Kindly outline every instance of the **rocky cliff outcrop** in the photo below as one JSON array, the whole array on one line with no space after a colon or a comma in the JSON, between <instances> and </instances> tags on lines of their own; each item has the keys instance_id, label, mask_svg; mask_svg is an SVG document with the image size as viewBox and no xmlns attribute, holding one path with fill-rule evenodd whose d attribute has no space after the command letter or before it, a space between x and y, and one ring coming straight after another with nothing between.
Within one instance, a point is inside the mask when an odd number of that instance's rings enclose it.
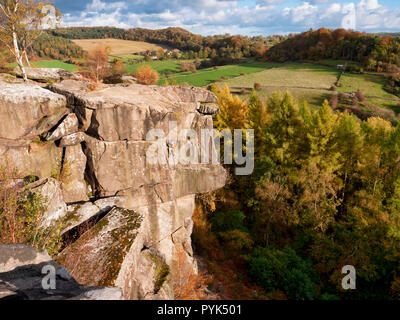
<instances>
[{"instance_id":1,"label":"rocky cliff outcrop","mask_svg":"<svg viewBox=\"0 0 400 320\"><path fill-rule=\"evenodd\" d=\"M46 252L40 252L28 246L22 245L0 245L0 300L104 300L122 300L122 290L118 288L85 287L79 284L70 274L68 270L54 262ZM46 275L50 275L51 271L55 281L55 287L49 288L45 287L52 281L45 279Z\"/></svg>"},{"instance_id":2,"label":"rocky cliff outcrop","mask_svg":"<svg viewBox=\"0 0 400 320\"><path fill-rule=\"evenodd\" d=\"M222 166L210 162L186 161L170 162L179 152L189 154L194 150L208 150L215 153L212 141L200 141L200 130L213 130L212 116L218 112L216 97L210 91L188 87L166 87L133 85L104 86L101 90L89 91L87 83L73 80L65 80L46 89L33 85L0 83L0 117L6 126L0 129L0 165L15 164L20 171L19 179L34 176L37 181L30 187L48 196L48 207L43 224L47 226L56 223L61 218L65 219L64 235L74 234L74 240L60 253L57 262L67 268L79 283L90 286L115 286L122 288L124 299L174 299L173 286L176 279L185 279L188 273L197 272L197 264L191 247L192 219L196 194L217 190L225 185L226 173ZM156 144L149 136L150 131L165 134L165 139L159 137L155 162L149 152ZM197 139L181 133L186 129L199 134ZM82 226L87 226L83 235L78 232Z\"/></svg>"}]
</instances>

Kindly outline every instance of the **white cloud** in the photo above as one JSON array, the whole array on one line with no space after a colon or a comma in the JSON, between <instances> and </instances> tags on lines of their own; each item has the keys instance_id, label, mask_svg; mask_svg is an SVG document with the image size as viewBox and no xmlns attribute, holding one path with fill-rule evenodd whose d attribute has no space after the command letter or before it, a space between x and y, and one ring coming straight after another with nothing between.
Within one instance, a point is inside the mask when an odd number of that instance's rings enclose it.
<instances>
[{"instance_id":1,"label":"white cloud","mask_svg":"<svg viewBox=\"0 0 400 320\"><path fill-rule=\"evenodd\" d=\"M281 7L285 0L255 0L243 2L239 0L170 0L164 4L164 0L146 0L124 1L90 0L83 13L72 15L65 15L64 24L71 26L105 26L159 28L171 26L183 27L195 33L208 34L226 33L259 34L269 34L299 32L312 28L326 27L331 28L341 28L346 7L337 0L313 0L305 1L294 6ZM353 3L356 19L356 29L363 31L392 31L400 29L400 9L392 10L380 4L378 0L360 0ZM132 10L132 2L136 6L143 10Z\"/></svg>"}]
</instances>

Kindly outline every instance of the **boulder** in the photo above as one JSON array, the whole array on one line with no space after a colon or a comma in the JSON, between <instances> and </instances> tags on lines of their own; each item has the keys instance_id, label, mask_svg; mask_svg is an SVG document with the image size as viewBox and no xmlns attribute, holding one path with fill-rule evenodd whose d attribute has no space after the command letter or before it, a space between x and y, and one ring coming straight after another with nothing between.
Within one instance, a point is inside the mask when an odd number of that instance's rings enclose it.
<instances>
[{"instance_id":1,"label":"boulder","mask_svg":"<svg viewBox=\"0 0 400 320\"><path fill-rule=\"evenodd\" d=\"M74 243L63 251L57 259L57 262L72 271L72 275L81 283L90 286L94 285L105 286L114 286L122 264L126 255L129 251L138 234L141 224L142 217L134 211L116 207L113 209L104 217L91 229L85 233Z\"/></svg>"},{"instance_id":2,"label":"boulder","mask_svg":"<svg viewBox=\"0 0 400 320\"><path fill-rule=\"evenodd\" d=\"M63 229L61 233L65 233L87 222L91 219L95 217L101 216L109 212L116 207L123 205L125 199L122 197L112 197L98 200L93 203L89 202L77 204L67 206L67 215L66 224Z\"/></svg>"},{"instance_id":3,"label":"boulder","mask_svg":"<svg viewBox=\"0 0 400 320\"><path fill-rule=\"evenodd\" d=\"M66 106L66 98L62 96L49 91L38 86L26 84L10 84L2 83L0 87L0 119L2 119L2 124L0 127L0 138L8 139L12 140L23 139L27 140L32 139L48 131L60 121L60 119L68 113Z\"/></svg>"},{"instance_id":4,"label":"boulder","mask_svg":"<svg viewBox=\"0 0 400 320\"><path fill-rule=\"evenodd\" d=\"M44 198L46 210L42 217L42 227L46 228L57 222L61 218L65 218L67 211L67 207L64 200L60 182L55 179L51 178L47 178L38 181L27 186L33 192L37 193Z\"/></svg>"},{"instance_id":5,"label":"boulder","mask_svg":"<svg viewBox=\"0 0 400 320\"><path fill-rule=\"evenodd\" d=\"M80 75L69 72L63 69L57 68L38 68L26 67L25 70L27 74L28 79L34 80L40 82L48 82L65 80L70 79L77 80L81 80L82 77ZM14 74L22 78L22 72L19 67L15 67L13 71Z\"/></svg>"},{"instance_id":6,"label":"boulder","mask_svg":"<svg viewBox=\"0 0 400 320\"><path fill-rule=\"evenodd\" d=\"M87 127L87 134L100 140L108 142L122 141L126 140L131 141L144 141L148 132L152 129L162 129L167 134L169 134L169 121L178 121L179 117L185 117L190 113L196 112L199 105L195 98L214 100L209 97L207 92L203 97L194 95L201 90L189 91L193 96L193 100L189 102L182 100L180 95L175 93L169 95L157 87L137 85L107 87L101 90L90 92L84 90L85 85L75 81L64 81L52 85L50 90L67 95L67 100L75 105L72 107L83 125L83 128ZM90 125L86 124L90 117ZM177 93L181 93L177 88ZM188 100L189 96L184 98Z\"/></svg>"},{"instance_id":7,"label":"boulder","mask_svg":"<svg viewBox=\"0 0 400 320\"><path fill-rule=\"evenodd\" d=\"M49 141L55 141L60 139L64 137L78 132L78 127L79 125L77 116L74 114L70 114L65 117L65 119L60 123L62 124L58 125L54 131L49 131L46 136L46 140Z\"/></svg>"},{"instance_id":8,"label":"boulder","mask_svg":"<svg viewBox=\"0 0 400 320\"><path fill-rule=\"evenodd\" d=\"M218 99L211 91L203 89L204 88L193 87L169 86L151 86L152 89L158 93L173 101L181 101L186 103L190 102L209 103L218 103Z\"/></svg>"},{"instance_id":9,"label":"boulder","mask_svg":"<svg viewBox=\"0 0 400 320\"><path fill-rule=\"evenodd\" d=\"M84 287L76 282L65 268L59 265L52 260L46 252L39 252L34 248L24 245L4 245L0 244L0 299L13 300L121 300L122 296L122 289L114 288ZM56 285L55 289L44 288L42 283L45 276L49 274L47 270L54 270L55 283Z\"/></svg>"},{"instance_id":10,"label":"boulder","mask_svg":"<svg viewBox=\"0 0 400 320\"><path fill-rule=\"evenodd\" d=\"M77 132L63 137L60 142L60 147L66 147L75 146L82 143L86 139L85 134L81 132Z\"/></svg>"},{"instance_id":11,"label":"boulder","mask_svg":"<svg viewBox=\"0 0 400 320\"><path fill-rule=\"evenodd\" d=\"M53 142L43 142L39 141L33 142L24 142L24 144L19 146L10 145L2 145L0 140L0 166L12 166L18 169L19 176L16 178L24 178L28 176L35 176L41 179L42 178L50 177L59 175L61 169L62 149L57 147Z\"/></svg>"},{"instance_id":12,"label":"boulder","mask_svg":"<svg viewBox=\"0 0 400 320\"><path fill-rule=\"evenodd\" d=\"M84 202L89 200L88 195L88 186L84 179L86 164L87 160L85 154L83 153L81 145L75 145L77 146L66 147L65 150L62 169L60 178L61 180L61 185L64 201L67 203Z\"/></svg>"}]
</instances>

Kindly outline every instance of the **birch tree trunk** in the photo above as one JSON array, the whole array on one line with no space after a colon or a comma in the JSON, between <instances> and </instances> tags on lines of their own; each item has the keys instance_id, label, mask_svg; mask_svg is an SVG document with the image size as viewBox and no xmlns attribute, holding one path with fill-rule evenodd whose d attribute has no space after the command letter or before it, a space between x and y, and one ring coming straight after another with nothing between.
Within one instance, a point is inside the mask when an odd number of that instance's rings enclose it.
<instances>
[{"instance_id":1,"label":"birch tree trunk","mask_svg":"<svg viewBox=\"0 0 400 320\"><path fill-rule=\"evenodd\" d=\"M15 53L16 61L22 73L24 81L27 82L28 82L28 80L22 57L21 53L19 49L16 31L14 29L13 34L13 39L14 49Z\"/></svg>"},{"instance_id":2,"label":"birch tree trunk","mask_svg":"<svg viewBox=\"0 0 400 320\"><path fill-rule=\"evenodd\" d=\"M30 67L31 67L30 61L28 56L27 51L24 51L24 55L26 62L29 68Z\"/></svg>"}]
</instances>

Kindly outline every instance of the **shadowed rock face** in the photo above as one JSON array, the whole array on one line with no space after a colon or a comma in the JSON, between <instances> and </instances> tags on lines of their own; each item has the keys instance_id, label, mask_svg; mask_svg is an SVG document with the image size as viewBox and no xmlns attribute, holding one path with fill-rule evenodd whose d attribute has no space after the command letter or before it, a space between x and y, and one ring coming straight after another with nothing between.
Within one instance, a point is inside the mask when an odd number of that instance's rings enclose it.
<instances>
[{"instance_id":1,"label":"shadowed rock face","mask_svg":"<svg viewBox=\"0 0 400 320\"><path fill-rule=\"evenodd\" d=\"M197 272L197 264L191 247L192 219L196 194L209 192L224 187L226 180L226 173L222 166L212 164L182 163L175 165L148 162L148 150L154 143L145 139L151 129L160 129L167 135L171 133L170 121L177 124L177 131L192 129L199 134L202 129L213 130L212 115L219 112L216 105L217 99L211 92L199 88L129 85L105 86L100 90L90 92L86 82L67 80L38 91L42 94L31 100L32 107L25 105L28 109L42 103L42 99L52 106L52 96L59 102L59 107L45 108L39 113L27 111L26 130L7 138L6 142L0 141L0 154L31 164L38 161L32 147L32 131L40 140L39 145L43 148L40 169L35 169L35 175L41 180L41 192L50 197L54 194L61 195L64 205L62 212L50 208L45 215L47 223L51 224L61 217L66 219L65 233L75 232L80 226L93 224L60 254L57 261L68 269L80 283L90 286L116 286L122 288L125 299L173 299L173 286L175 277L184 278L189 272ZM0 113L11 119L14 115L1 101L6 98L0 89ZM46 126L46 130L37 130L37 122L43 123L43 119L58 118ZM178 136L175 141L177 149L188 143L187 137ZM49 178L52 167L56 174L56 183ZM202 147L215 152L211 141ZM200 140L190 140L192 144L199 147ZM15 101L23 101L14 90ZM166 144L163 156L168 157L169 151ZM62 117L55 117L61 109ZM48 157L51 152L58 155ZM180 259L178 269L178 252ZM53 187L59 188L57 193Z\"/></svg>"},{"instance_id":2,"label":"shadowed rock face","mask_svg":"<svg viewBox=\"0 0 400 320\"><path fill-rule=\"evenodd\" d=\"M121 290L117 288L108 288L84 287L76 282L65 268L57 264L44 252L39 252L33 248L25 245L0 245L0 300L85 300L119 300L123 297ZM52 267L55 273L55 289L45 289L42 284L43 279L49 272L44 272L48 266Z\"/></svg>"}]
</instances>

